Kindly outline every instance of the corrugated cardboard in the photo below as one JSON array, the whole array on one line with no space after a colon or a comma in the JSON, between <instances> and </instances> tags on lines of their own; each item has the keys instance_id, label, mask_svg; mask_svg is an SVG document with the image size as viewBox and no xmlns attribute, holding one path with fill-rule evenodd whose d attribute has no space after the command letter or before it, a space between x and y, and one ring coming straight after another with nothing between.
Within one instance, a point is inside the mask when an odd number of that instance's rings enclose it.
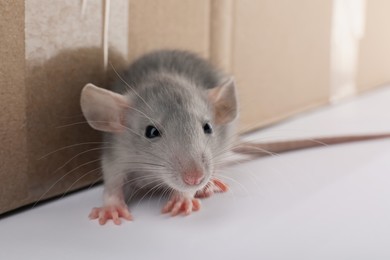
<instances>
[{"instance_id":1,"label":"corrugated cardboard","mask_svg":"<svg viewBox=\"0 0 390 260\"><path fill-rule=\"evenodd\" d=\"M209 41L210 33L209 29L210 19L210 0L166 0L162 1L158 0L149 0L145 1L129 0L129 15L130 19L128 36L129 42L129 59L133 60L143 54L156 49L171 48L184 49L191 50L206 58L209 58Z\"/></svg>"},{"instance_id":2,"label":"corrugated cardboard","mask_svg":"<svg viewBox=\"0 0 390 260\"><path fill-rule=\"evenodd\" d=\"M102 86L106 85L106 75L103 64L102 32L102 20L104 9L101 1L88 1L84 16L79 1L19 0L0 2L1 17L1 46L0 50L2 63L1 69L0 124L1 148L0 181L0 213L39 200L64 193L91 184L99 179L98 144L87 144L91 142L100 142L100 135L86 124L79 107L80 90L86 83L91 82ZM122 36L127 33L127 1L115 1L110 10L116 15L110 16L110 46L117 51L109 57L111 61L116 67L127 54L127 38Z\"/></svg>"},{"instance_id":3,"label":"corrugated cardboard","mask_svg":"<svg viewBox=\"0 0 390 260\"><path fill-rule=\"evenodd\" d=\"M26 114L26 90L24 84L25 59L24 50L24 1L0 1L0 47L0 55L1 59L0 72L0 138L1 143L0 154L0 213L21 205L28 191L27 161Z\"/></svg>"},{"instance_id":4,"label":"corrugated cardboard","mask_svg":"<svg viewBox=\"0 0 390 260\"><path fill-rule=\"evenodd\" d=\"M331 7L331 1L285 1L263 0L256 1L246 0L234 1L234 18L232 58L232 71L237 80L241 104L241 129L251 129L275 122L291 115L328 102L329 96L329 73L330 61L329 54Z\"/></svg>"}]
</instances>

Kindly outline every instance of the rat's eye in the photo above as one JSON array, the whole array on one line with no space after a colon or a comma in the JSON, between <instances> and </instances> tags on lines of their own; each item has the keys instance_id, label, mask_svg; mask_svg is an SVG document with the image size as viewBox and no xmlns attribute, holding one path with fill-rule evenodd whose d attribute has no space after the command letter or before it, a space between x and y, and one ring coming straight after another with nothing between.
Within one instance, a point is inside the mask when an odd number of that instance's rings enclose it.
<instances>
[{"instance_id":1,"label":"rat's eye","mask_svg":"<svg viewBox=\"0 0 390 260\"><path fill-rule=\"evenodd\" d=\"M212 134L213 130L211 124L207 123L203 125L203 129L205 134Z\"/></svg>"},{"instance_id":2,"label":"rat's eye","mask_svg":"<svg viewBox=\"0 0 390 260\"><path fill-rule=\"evenodd\" d=\"M156 127L150 125L146 127L145 136L150 139L153 138L160 137L161 135L159 131Z\"/></svg>"}]
</instances>

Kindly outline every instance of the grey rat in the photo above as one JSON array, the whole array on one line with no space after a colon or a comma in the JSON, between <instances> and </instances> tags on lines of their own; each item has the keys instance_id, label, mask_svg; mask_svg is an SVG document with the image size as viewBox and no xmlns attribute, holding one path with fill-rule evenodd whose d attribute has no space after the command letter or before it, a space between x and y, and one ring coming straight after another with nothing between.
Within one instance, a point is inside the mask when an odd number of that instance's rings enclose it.
<instances>
[{"instance_id":1,"label":"grey rat","mask_svg":"<svg viewBox=\"0 0 390 260\"><path fill-rule=\"evenodd\" d=\"M200 202L194 195L207 196L216 191L225 191L228 187L215 177L216 168L224 158L233 143L234 127L238 112L236 93L234 81L203 59L189 52L167 50L150 53L138 59L123 73L122 80L114 84L110 90L100 88L88 83L83 89L81 95L81 106L84 116L92 127L105 133L104 138L106 142L110 143L110 147L104 148L101 159L104 183L103 207L93 209L90 218L99 218L99 223L104 224L108 218L119 224L121 217L129 220L132 218L127 208L124 192L125 188L134 190L142 188L154 189L159 187L167 190L172 195L163 209L164 213L175 215L182 213L189 214L200 207Z\"/></svg>"},{"instance_id":2,"label":"grey rat","mask_svg":"<svg viewBox=\"0 0 390 260\"><path fill-rule=\"evenodd\" d=\"M323 145L388 137L388 134L319 138L312 140L301 140L267 143L239 142L234 145L235 139L234 127L238 114L238 108L235 85L231 78L215 68L205 60L191 53L183 51L166 51L150 53L138 59L124 72L122 77L108 90L88 84L83 88L81 96L81 108L88 122L93 128L105 132L104 137L109 146L103 147L102 162L104 185L103 206L92 210L89 218L99 219L100 224L104 224L108 219L112 219L116 225L121 223L120 217L131 221L132 217L125 202L125 190L152 189L161 188L171 196L163 209L164 213L175 215L182 213L187 214L199 209L200 203L197 197L209 196L215 192L223 192L227 190L227 185L220 181L216 175L217 167L221 165L231 151L255 157Z\"/></svg>"}]
</instances>

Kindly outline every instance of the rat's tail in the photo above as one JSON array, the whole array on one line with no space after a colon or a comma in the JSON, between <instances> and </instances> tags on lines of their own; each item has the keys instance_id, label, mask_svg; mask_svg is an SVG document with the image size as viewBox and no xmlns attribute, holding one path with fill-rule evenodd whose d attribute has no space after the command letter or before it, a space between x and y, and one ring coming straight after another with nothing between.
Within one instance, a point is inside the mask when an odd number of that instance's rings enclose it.
<instances>
[{"instance_id":1,"label":"rat's tail","mask_svg":"<svg viewBox=\"0 0 390 260\"><path fill-rule=\"evenodd\" d=\"M250 155L255 157L259 157L297 150L311 148L326 146L331 145L340 144L352 142L373 140L377 139L390 138L390 133L385 133L381 134L354 135L343 136L327 137L316 138L314 139L303 139L283 141L262 143L251 142L247 142L241 141L234 147L232 151L239 154Z\"/></svg>"}]
</instances>

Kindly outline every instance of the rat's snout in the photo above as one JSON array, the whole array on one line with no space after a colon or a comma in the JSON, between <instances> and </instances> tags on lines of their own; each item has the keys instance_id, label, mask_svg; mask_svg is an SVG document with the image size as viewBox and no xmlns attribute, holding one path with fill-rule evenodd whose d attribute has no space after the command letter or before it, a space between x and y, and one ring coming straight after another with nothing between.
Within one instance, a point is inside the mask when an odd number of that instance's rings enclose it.
<instances>
[{"instance_id":1,"label":"rat's snout","mask_svg":"<svg viewBox=\"0 0 390 260\"><path fill-rule=\"evenodd\" d=\"M203 172L199 171L188 171L190 172L185 172L183 175L183 181L187 184L193 186L200 184L204 178L204 176Z\"/></svg>"}]
</instances>

